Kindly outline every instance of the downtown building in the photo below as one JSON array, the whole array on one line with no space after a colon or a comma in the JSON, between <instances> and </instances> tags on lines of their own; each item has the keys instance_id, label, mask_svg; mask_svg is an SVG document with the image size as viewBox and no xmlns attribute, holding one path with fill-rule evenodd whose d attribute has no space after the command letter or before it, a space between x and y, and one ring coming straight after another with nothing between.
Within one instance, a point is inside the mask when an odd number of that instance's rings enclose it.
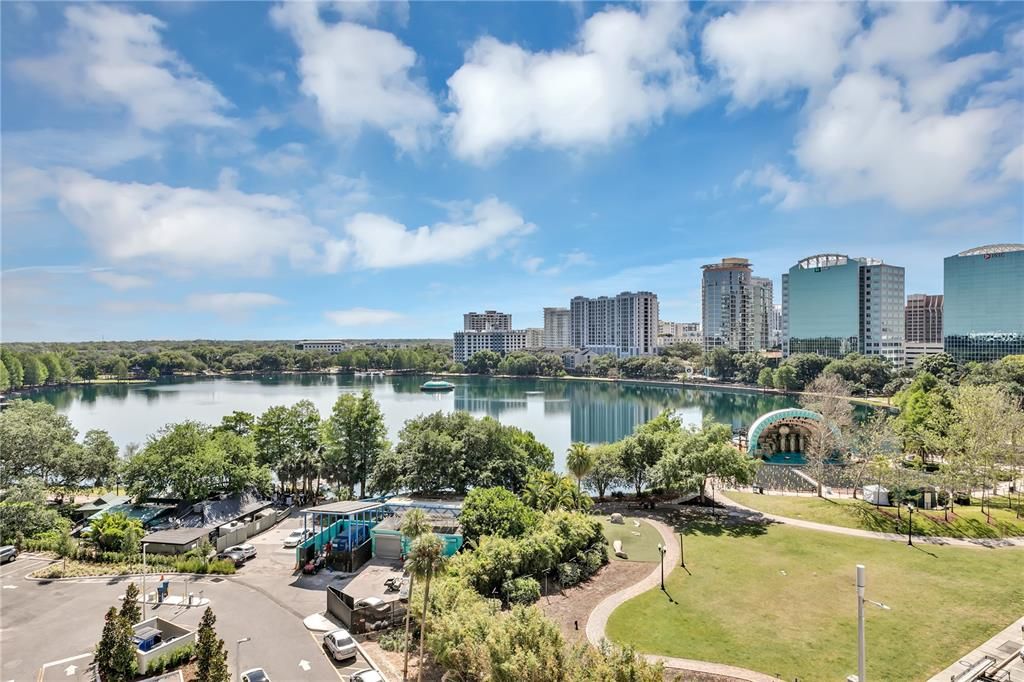
<instances>
[{"instance_id":1,"label":"downtown building","mask_svg":"<svg viewBox=\"0 0 1024 682\"><path fill-rule=\"evenodd\" d=\"M905 346L906 366L911 367L922 357L942 353L944 349L943 340L943 295L912 294L907 297L904 314L905 324Z\"/></svg>"},{"instance_id":2,"label":"downtown building","mask_svg":"<svg viewBox=\"0 0 1024 682\"><path fill-rule=\"evenodd\" d=\"M686 342L699 344L703 344L703 337L700 322L686 322L680 323L664 321L659 320L659 324L658 347L664 347L669 346L674 344Z\"/></svg>"},{"instance_id":3,"label":"downtown building","mask_svg":"<svg viewBox=\"0 0 1024 682\"><path fill-rule=\"evenodd\" d=\"M541 329L532 329L512 330L511 314L492 311L481 313L472 312L464 314L464 329L453 333L453 358L456 362L465 363L475 352L489 350L502 355L539 346L542 335Z\"/></svg>"},{"instance_id":4,"label":"downtown building","mask_svg":"<svg viewBox=\"0 0 1024 682\"><path fill-rule=\"evenodd\" d=\"M570 336L571 322L570 308L552 307L544 307L543 312L543 347L554 349L569 348L571 344Z\"/></svg>"},{"instance_id":5,"label":"downtown building","mask_svg":"<svg viewBox=\"0 0 1024 682\"><path fill-rule=\"evenodd\" d=\"M981 362L998 360L1008 355L1024 354L1024 244L998 244L974 248L944 259L944 281L943 340L945 352L951 355L959 362Z\"/></svg>"},{"instance_id":6,"label":"downtown building","mask_svg":"<svg viewBox=\"0 0 1024 682\"><path fill-rule=\"evenodd\" d=\"M819 254L801 260L782 276L783 333L783 355L787 357L796 353L814 353L833 358L840 358L853 352L884 357L897 366L903 366L905 361L904 308L904 268L886 264L877 259L853 258L840 254Z\"/></svg>"},{"instance_id":7,"label":"downtown building","mask_svg":"<svg viewBox=\"0 0 1024 682\"><path fill-rule=\"evenodd\" d=\"M704 351L710 351L717 347L724 347L740 352L762 351L771 347L771 313L773 305L773 287L771 279L753 276L751 263L746 258L725 258L719 263L702 266L702 323Z\"/></svg>"},{"instance_id":8,"label":"downtown building","mask_svg":"<svg viewBox=\"0 0 1024 682\"><path fill-rule=\"evenodd\" d=\"M591 350L601 354L612 354L620 358L654 354L657 348L659 307L656 294L649 292L624 292L612 297L589 298L581 296L574 297L570 303L570 347Z\"/></svg>"}]
</instances>

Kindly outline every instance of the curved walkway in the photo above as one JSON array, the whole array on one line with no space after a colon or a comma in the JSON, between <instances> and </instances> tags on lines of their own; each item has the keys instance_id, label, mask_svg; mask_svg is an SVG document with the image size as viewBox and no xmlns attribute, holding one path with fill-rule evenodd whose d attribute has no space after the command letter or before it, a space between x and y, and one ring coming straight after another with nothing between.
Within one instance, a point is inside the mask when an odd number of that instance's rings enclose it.
<instances>
[{"instance_id":1,"label":"curved walkway","mask_svg":"<svg viewBox=\"0 0 1024 682\"><path fill-rule=\"evenodd\" d=\"M655 563L655 567L650 574L638 582L605 598L590 613L586 626L586 637L593 645L599 645L606 637L605 632L608 620L611 614L618 606L632 598L660 585L660 566ZM646 654L643 656L650 662L663 664L667 668L714 674L752 682L776 682L777 678L750 670L724 664ZM670 574L680 561L678 540L672 528L660 521L643 515L646 522L652 525L659 533L667 550L664 559Z\"/></svg>"},{"instance_id":2,"label":"curved walkway","mask_svg":"<svg viewBox=\"0 0 1024 682\"><path fill-rule=\"evenodd\" d=\"M748 507L723 495L720 500L723 505L735 508L780 523L806 529L864 538L903 542L907 540L907 534L877 532L820 523L771 514ZM947 537L913 535L913 541L923 544L980 548L1024 548L1024 537L1012 537L993 539L971 539Z\"/></svg>"}]
</instances>

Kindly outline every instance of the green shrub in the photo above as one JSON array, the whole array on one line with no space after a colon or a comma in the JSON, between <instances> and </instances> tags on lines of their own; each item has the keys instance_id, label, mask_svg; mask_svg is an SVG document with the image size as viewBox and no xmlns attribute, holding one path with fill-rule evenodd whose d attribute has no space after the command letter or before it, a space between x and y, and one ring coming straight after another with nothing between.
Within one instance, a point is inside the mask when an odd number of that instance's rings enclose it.
<instances>
[{"instance_id":1,"label":"green shrub","mask_svg":"<svg viewBox=\"0 0 1024 682\"><path fill-rule=\"evenodd\" d=\"M405 633L404 628L395 628L382 634L378 640L378 644L383 650L391 652L399 652L403 651Z\"/></svg>"},{"instance_id":2,"label":"green shrub","mask_svg":"<svg viewBox=\"0 0 1024 682\"><path fill-rule=\"evenodd\" d=\"M158 657L150 661L145 672L148 675L155 675L177 668L191 660L195 654L195 648L192 643L181 648Z\"/></svg>"},{"instance_id":3,"label":"green shrub","mask_svg":"<svg viewBox=\"0 0 1024 682\"><path fill-rule=\"evenodd\" d=\"M503 586L502 590L504 595L505 601L510 604L530 605L537 601L541 597L540 585L538 581L531 577L520 577L506 582Z\"/></svg>"},{"instance_id":4,"label":"green shrub","mask_svg":"<svg viewBox=\"0 0 1024 682\"><path fill-rule=\"evenodd\" d=\"M569 587L578 584L582 579L582 573L579 566L573 562L567 562L558 565L557 572L559 583L564 587Z\"/></svg>"}]
</instances>

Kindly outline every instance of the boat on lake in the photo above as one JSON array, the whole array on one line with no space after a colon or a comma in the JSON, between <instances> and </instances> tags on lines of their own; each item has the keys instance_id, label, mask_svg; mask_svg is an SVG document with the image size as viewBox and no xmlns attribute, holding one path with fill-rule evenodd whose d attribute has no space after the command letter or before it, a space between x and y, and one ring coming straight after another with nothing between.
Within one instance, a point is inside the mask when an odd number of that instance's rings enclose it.
<instances>
[{"instance_id":1,"label":"boat on lake","mask_svg":"<svg viewBox=\"0 0 1024 682\"><path fill-rule=\"evenodd\" d=\"M454 384L450 382L442 380L438 380L430 380L421 385L420 390L426 392L442 392L452 390L456 387Z\"/></svg>"}]
</instances>

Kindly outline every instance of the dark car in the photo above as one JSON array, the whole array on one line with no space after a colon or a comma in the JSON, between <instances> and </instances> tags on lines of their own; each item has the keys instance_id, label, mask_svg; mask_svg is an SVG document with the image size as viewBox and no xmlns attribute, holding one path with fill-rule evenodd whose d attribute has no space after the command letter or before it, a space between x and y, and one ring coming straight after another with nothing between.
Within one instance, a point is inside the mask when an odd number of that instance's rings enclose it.
<instances>
[{"instance_id":1,"label":"dark car","mask_svg":"<svg viewBox=\"0 0 1024 682\"><path fill-rule=\"evenodd\" d=\"M240 567L244 565L246 558L242 552L229 549L217 554L215 558L222 560L229 560L233 561L236 567Z\"/></svg>"}]
</instances>

